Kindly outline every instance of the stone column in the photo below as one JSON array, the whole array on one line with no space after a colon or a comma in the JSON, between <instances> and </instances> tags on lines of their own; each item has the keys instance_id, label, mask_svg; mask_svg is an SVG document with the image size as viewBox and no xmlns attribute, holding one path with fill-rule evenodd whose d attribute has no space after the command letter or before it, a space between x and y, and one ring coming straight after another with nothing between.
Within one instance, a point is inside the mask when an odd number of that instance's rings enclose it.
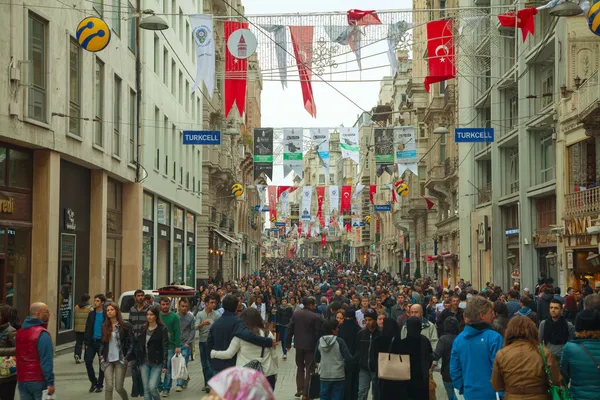
<instances>
[{"instance_id":1,"label":"stone column","mask_svg":"<svg viewBox=\"0 0 600 400\"><path fill-rule=\"evenodd\" d=\"M106 274L106 248L107 226L106 218L107 202L107 173L103 170L91 170L91 177L90 214L90 254L89 287L88 291L93 294L105 292Z\"/></svg>"},{"instance_id":2,"label":"stone column","mask_svg":"<svg viewBox=\"0 0 600 400\"><path fill-rule=\"evenodd\" d=\"M135 290L141 288L142 282L142 251L143 235L142 231L143 219L143 188L142 184L136 183L125 183L123 186L123 204L122 231L123 237L122 241L121 280L121 291Z\"/></svg>"},{"instance_id":3,"label":"stone column","mask_svg":"<svg viewBox=\"0 0 600 400\"><path fill-rule=\"evenodd\" d=\"M58 276L59 272L58 251L58 244L60 205L60 154L49 150L36 150L34 154L33 176L32 233L32 247L31 270L31 280L30 299L31 303L40 301L46 303L51 313L48 330L51 334L54 343L56 339L56 315L58 308Z\"/></svg>"}]
</instances>

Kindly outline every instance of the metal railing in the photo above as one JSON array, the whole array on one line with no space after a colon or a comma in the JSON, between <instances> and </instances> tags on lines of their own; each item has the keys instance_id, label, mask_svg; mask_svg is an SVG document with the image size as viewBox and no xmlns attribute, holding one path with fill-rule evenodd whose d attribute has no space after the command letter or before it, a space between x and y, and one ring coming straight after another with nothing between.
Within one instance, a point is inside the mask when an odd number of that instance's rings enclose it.
<instances>
[{"instance_id":1,"label":"metal railing","mask_svg":"<svg viewBox=\"0 0 600 400\"><path fill-rule=\"evenodd\" d=\"M455 103L455 85L453 84L448 84L445 89L444 94L444 106L448 105L449 102Z\"/></svg>"},{"instance_id":2,"label":"metal railing","mask_svg":"<svg viewBox=\"0 0 600 400\"><path fill-rule=\"evenodd\" d=\"M597 187L589 189L571 193L565 195L565 208L564 213L565 217L571 217L587 215L596 215L600 214L600 187Z\"/></svg>"},{"instance_id":3,"label":"metal railing","mask_svg":"<svg viewBox=\"0 0 600 400\"><path fill-rule=\"evenodd\" d=\"M445 174L446 177L453 175L456 171L458 167L458 158L456 157L450 157L445 160L444 164Z\"/></svg>"},{"instance_id":4,"label":"metal railing","mask_svg":"<svg viewBox=\"0 0 600 400\"><path fill-rule=\"evenodd\" d=\"M600 91L598 71L596 71L588 78L582 83L578 90L579 98L578 110L579 116L591 106L593 106L599 101L600 97Z\"/></svg>"},{"instance_id":5,"label":"metal railing","mask_svg":"<svg viewBox=\"0 0 600 400\"><path fill-rule=\"evenodd\" d=\"M493 184L489 183L488 184L481 186L477 189L477 203L478 205L490 202L491 198L492 185Z\"/></svg>"}]
</instances>

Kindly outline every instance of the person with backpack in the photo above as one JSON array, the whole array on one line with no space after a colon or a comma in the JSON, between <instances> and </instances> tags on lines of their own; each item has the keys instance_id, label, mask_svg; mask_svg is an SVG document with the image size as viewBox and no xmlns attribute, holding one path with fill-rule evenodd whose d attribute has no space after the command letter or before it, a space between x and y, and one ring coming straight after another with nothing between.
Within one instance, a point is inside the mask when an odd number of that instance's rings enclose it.
<instances>
[{"instance_id":1,"label":"person with backpack","mask_svg":"<svg viewBox=\"0 0 600 400\"><path fill-rule=\"evenodd\" d=\"M318 346L316 347L314 359L316 363L320 363L320 400L341 400L344 398L345 362L352 361L352 356L349 352L346 344L343 339L337 336L339 328L338 321L329 319L323 322L323 330L324 334L319 340Z\"/></svg>"},{"instance_id":2,"label":"person with backpack","mask_svg":"<svg viewBox=\"0 0 600 400\"><path fill-rule=\"evenodd\" d=\"M74 358L76 363L79 364L81 363L83 345L84 343L85 332L87 319L91 311L92 307L89 303L90 298L89 294L85 293L80 296L80 302L76 305L75 309L74 318L74 327L76 338L76 343L74 349Z\"/></svg>"},{"instance_id":3,"label":"person with backpack","mask_svg":"<svg viewBox=\"0 0 600 400\"><path fill-rule=\"evenodd\" d=\"M273 390L275 389L276 380L276 376L278 365L277 353L275 348L268 348L255 345L238 337L234 337L227 349L222 351L212 350L210 354L211 358L226 360L236 357L236 366L256 369L262 372L269 382ZM269 330L265 328L265 324L258 309L252 308L247 308L242 314L241 318L248 330L258 336L266 337L275 340L274 336Z\"/></svg>"}]
</instances>

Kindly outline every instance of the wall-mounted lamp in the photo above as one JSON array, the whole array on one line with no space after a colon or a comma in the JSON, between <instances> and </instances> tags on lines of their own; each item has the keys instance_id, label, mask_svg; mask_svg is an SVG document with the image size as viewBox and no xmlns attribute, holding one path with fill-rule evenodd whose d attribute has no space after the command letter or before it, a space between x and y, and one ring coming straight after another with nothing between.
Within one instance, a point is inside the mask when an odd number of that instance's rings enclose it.
<instances>
[{"instance_id":1,"label":"wall-mounted lamp","mask_svg":"<svg viewBox=\"0 0 600 400\"><path fill-rule=\"evenodd\" d=\"M213 249L211 249L213 248L209 249L209 253L212 254L213 254Z\"/></svg>"},{"instance_id":2,"label":"wall-mounted lamp","mask_svg":"<svg viewBox=\"0 0 600 400\"><path fill-rule=\"evenodd\" d=\"M600 255L597 254L591 251L588 253L588 257L586 259L592 266L596 267L600 266Z\"/></svg>"},{"instance_id":3,"label":"wall-mounted lamp","mask_svg":"<svg viewBox=\"0 0 600 400\"><path fill-rule=\"evenodd\" d=\"M581 86L582 81L580 77L578 76L577 75L574 79L574 82L577 89Z\"/></svg>"}]
</instances>

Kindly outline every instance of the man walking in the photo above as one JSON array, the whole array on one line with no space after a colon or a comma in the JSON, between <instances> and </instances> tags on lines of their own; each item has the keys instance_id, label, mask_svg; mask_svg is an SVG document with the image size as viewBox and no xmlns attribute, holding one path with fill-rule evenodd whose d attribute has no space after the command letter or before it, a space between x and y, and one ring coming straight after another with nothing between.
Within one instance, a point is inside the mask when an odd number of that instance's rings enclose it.
<instances>
[{"instance_id":1,"label":"man walking","mask_svg":"<svg viewBox=\"0 0 600 400\"><path fill-rule=\"evenodd\" d=\"M405 313L405 297L402 293L397 296L397 301L395 305L391 307L391 311L390 316L393 320L397 321L398 317L399 317Z\"/></svg>"},{"instance_id":2,"label":"man walking","mask_svg":"<svg viewBox=\"0 0 600 400\"><path fill-rule=\"evenodd\" d=\"M88 316L91 309L91 305L89 303L90 296L86 293L81 295L80 302L76 305L75 310L75 320L74 327L76 338L76 342L74 352L74 358L76 363L80 364L85 333L85 329Z\"/></svg>"},{"instance_id":3,"label":"man walking","mask_svg":"<svg viewBox=\"0 0 600 400\"><path fill-rule=\"evenodd\" d=\"M297 369L296 378L297 393L294 397L302 397L303 400L308 398L309 377L315 368L314 359L314 354L321 331L321 319L318 313L316 313L316 300L312 297L306 297L304 300L304 308L293 314L287 331L287 335L285 345L288 351L291 349L292 339L294 339L296 353L295 357Z\"/></svg>"},{"instance_id":4,"label":"man walking","mask_svg":"<svg viewBox=\"0 0 600 400\"><path fill-rule=\"evenodd\" d=\"M53 346L50 334L47 330L47 326L50 314L47 304L42 303L33 303L29 310L29 315L25 320L21 328L17 331L16 339L17 378L20 400L41 400L43 390L47 389L49 395L53 395L55 391L55 386L53 368Z\"/></svg>"},{"instance_id":5,"label":"man walking","mask_svg":"<svg viewBox=\"0 0 600 400\"><path fill-rule=\"evenodd\" d=\"M575 335L575 329L572 323L568 322L562 315L563 307L559 300L553 298L550 300L549 309L550 317L542 321L541 321L539 329L539 341L549 349L559 364L562 354L562 350L567 341L574 339Z\"/></svg>"},{"instance_id":6,"label":"man walking","mask_svg":"<svg viewBox=\"0 0 600 400\"><path fill-rule=\"evenodd\" d=\"M170 311L171 301L167 296L161 296L159 302L161 311L160 318L168 331L169 342L168 349L168 354L167 371L164 377L164 380L160 386L162 393L162 397L168 397L172 386L172 367L171 360L175 354L181 354L181 331L179 318L176 313Z\"/></svg>"},{"instance_id":7,"label":"man walking","mask_svg":"<svg viewBox=\"0 0 600 400\"><path fill-rule=\"evenodd\" d=\"M205 308L196 315L195 324L198 329L199 345L199 349L203 375L204 377L204 386L203 390L207 393L209 393L210 389L207 384L213 375L210 359L210 353L207 349L207 342L211 325L222 315L215 310L220 299L215 293L208 295L205 299Z\"/></svg>"},{"instance_id":8,"label":"man walking","mask_svg":"<svg viewBox=\"0 0 600 400\"><path fill-rule=\"evenodd\" d=\"M364 314L365 326L358 334L357 338L358 344L358 348L356 352L358 354L359 372L359 379L358 400L367 400L370 386L372 386L374 400L379 400L379 383L377 375L377 363L375 345L375 341L380 335L377 325L377 313L372 309L367 309Z\"/></svg>"},{"instance_id":9,"label":"man walking","mask_svg":"<svg viewBox=\"0 0 600 400\"><path fill-rule=\"evenodd\" d=\"M410 317L416 317L420 319L422 323L421 335L425 336L429 341L433 349L437 347L438 339L437 330L433 323L430 322L427 318L423 318L423 310L422 306L418 304L415 304L410 307ZM402 339L407 338L407 330L406 325L402 326L401 335Z\"/></svg>"},{"instance_id":10,"label":"man walking","mask_svg":"<svg viewBox=\"0 0 600 400\"><path fill-rule=\"evenodd\" d=\"M195 329L194 316L189 310L190 307L187 299L181 298L179 301L178 314L180 323L181 339L181 355L185 358L186 368L188 364L191 352L195 335ZM189 376L187 380L178 379L176 391L179 392L186 388L189 381Z\"/></svg>"},{"instance_id":11,"label":"man walking","mask_svg":"<svg viewBox=\"0 0 600 400\"><path fill-rule=\"evenodd\" d=\"M444 327L444 322L448 317L452 316L458 319L460 330L464 324L463 310L459 306L460 300L459 296L455 295L451 297L450 308L444 310L440 313L436 322L437 332L437 336L440 337L445 334Z\"/></svg>"},{"instance_id":12,"label":"man walking","mask_svg":"<svg viewBox=\"0 0 600 400\"><path fill-rule=\"evenodd\" d=\"M519 299L519 295L518 291L512 290L508 292L507 310L508 308L508 318L511 319L514 315L515 313L519 311L520 307Z\"/></svg>"},{"instance_id":13,"label":"man walking","mask_svg":"<svg viewBox=\"0 0 600 400\"><path fill-rule=\"evenodd\" d=\"M145 337L141 338L141 335L145 333L146 317L146 313L150 307L145 300L145 294L143 290L139 289L134 292L135 305L129 310L129 322L131 326L133 335L135 341L145 340ZM132 386L131 397L139 397L144 395L144 390L141 376L136 357L130 362L132 377Z\"/></svg>"},{"instance_id":14,"label":"man walking","mask_svg":"<svg viewBox=\"0 0 600 400\"><path fill-rule=\"evenodd\" d=\"M97 294L94 298L94 309L89 312L86 324L84 340L85 346L85 361L88 377L91 383L90 393L94 392L98 393L103 391L104 372L100 369L97 379L93 365L96 355L101 358L102 354L102 328L105 318L105 313L104 306L106 299L103 294Z\"/></svg>"}]
</instances>

